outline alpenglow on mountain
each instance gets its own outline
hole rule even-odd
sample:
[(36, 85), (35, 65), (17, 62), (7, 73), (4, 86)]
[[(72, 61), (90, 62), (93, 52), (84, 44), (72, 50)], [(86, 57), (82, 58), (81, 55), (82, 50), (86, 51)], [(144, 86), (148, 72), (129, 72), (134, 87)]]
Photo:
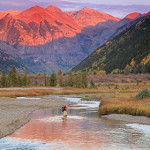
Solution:
[[(131, 22), (136, 18), (121, 20), (108, 14), (104, 13), (91, 9), (87, 8), (83, 8), (82, 10), (74, 12), (64, 12), (58, 8), (52, 5), (47, 8), (36, 6), (23, 11), (15, 11), (11, 10), (4, 12), (0, 12), (0, 48), (7, 54), (11, 55), (15, 58), (23, 63), (32, 72), (44, 73), (45, 72), (50, 73), (54, 70), (56, 71), (60, 69), (65, 72), (74, 67), (95, 50), (99, 46), (103, 44), (125, 29), (130, 26), (130, 22)], [(141, 17), (139, 13), (135, 18)]]

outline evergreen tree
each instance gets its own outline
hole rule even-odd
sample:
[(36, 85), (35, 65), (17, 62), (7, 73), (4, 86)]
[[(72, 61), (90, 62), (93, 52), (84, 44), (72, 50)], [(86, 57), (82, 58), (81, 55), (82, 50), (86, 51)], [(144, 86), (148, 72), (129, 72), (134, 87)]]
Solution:
[(21, 87), (23, 84), (23, 80), (21, 76), (19, 75), (18, 74), (17, 85), (19, 87)]
[(50, 76), (47, 76), (46, 85), (49, 86), (50, 86)]
[(1, 87), (6, 87), (7, 85), (7, 79), (6, 75), (5, 70), (2, 71), (1, 80)]
[(44, 73), (44, 85), (47, 86), (47, 80), (46, 73)]
[(58, 78), (59, 86), (62, 87), (63, 85), (63, 73), (60, 69), (58, 72)]
[(87, 88), (88, 86), (88, 79), (86, 74), (84, 72), (82, 75), (82, 86), (83, 88)]
[(73, 74), (71, 70), (69, 71), (69, 75), (67, 83), (68, 86), (73, 87), (74, 85), (74, 83)]
[(50, 82), (50, 86), (51, 86), (55, 87), (57, 84), (57, 77), (55, 71), (53, 71), (52, 75), (51, 73)]
[(91, 79), (90, 84), (90, 88), (97, 88), (93, 80), (94, 79)]
[(12, 71), (11, 71), (8, 77), (8, 87), (12, 87), (13, 86), (12, 81), (12, 76), (11, 78)]
[(25, 72), (23, 78), (23, 86), (27, 86), (27, 72)]
[(78, 88), (82, 88), (82, 74), (80, 70), (78, 73), (77, 71), (76, 78), (76, 87)]
[(63, 74), (61, 70), (58, 70), (58, 76), (61, 76)]
[(150, 60), (147, 64), (146, 62), (145, 69), (148, 74), (149, 72), (150, 74)]
[(27, 85), (30, 86), (31, 82), (30, 77), (29, 75), (27, 78)]
[(36, 79), (35, 84), (35, 86), (38, 86), (38, 81)]
[(17, 74), (15, 66), (13, 66), (13, 68), (11, 72), (11, 76), (10, 74), (12, 82), (12, 86), (15, 87), (17, 86)]

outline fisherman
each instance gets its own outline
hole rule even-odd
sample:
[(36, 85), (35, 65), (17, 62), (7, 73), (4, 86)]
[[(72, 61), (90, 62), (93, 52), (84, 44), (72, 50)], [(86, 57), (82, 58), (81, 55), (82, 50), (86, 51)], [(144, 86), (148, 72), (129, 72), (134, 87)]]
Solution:
[(68, 116), (67, 115), (67, 107), (66, 104), (63, 108), (62, 106), (62, 110), (64, 113), (64, 117)]

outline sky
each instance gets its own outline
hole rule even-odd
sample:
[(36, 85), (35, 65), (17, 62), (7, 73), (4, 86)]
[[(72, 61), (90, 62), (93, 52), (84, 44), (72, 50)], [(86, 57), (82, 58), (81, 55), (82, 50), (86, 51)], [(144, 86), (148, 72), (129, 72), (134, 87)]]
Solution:
[(85, 7), (87, 7), (98, 10), (102, 12), (104, 12), (120, 18), (122, 18), (126, 16), (128, 14), (134, 12), (146, 13), (150, 11), (150, 0), (0, 0), (0, 11), (5, 11), (10, 9), (15, 10), (24, 10), (36, 5), (44, 7), (48, 7), (50, 5), (54, 5), (65, 11), (79, 10)]

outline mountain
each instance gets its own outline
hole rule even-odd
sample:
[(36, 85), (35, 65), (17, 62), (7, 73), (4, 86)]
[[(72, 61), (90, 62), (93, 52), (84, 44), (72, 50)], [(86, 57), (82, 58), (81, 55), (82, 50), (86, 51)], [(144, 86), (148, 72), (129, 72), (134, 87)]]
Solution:
[(78, 11), (66, 12), (70, 15), (82, 26), (85, 27), (90, 26), (94, 26), (99, 23), (102, 22), (106, 22), (110, 20), (116, 21), (116, 22), (120, 21), (120, 19), (116, 17), (110, 15), (96, 10), (85, 7), (86, 8), (84, 8), (81, 10)]
[[(143, 19), (144, 15), (143, 15), (139, 13), (130, 13), (132, 14), (128, 14), (126, 17), (115, 23), (110, 26), (107, 27), (105, 22), (105, 25), (104, 23), (105, 28), (102, 30), (98, 30), (98, 33), (96, 29), (95, 32), (93, 36), (93, 40), (94, 40), (97, 46), (98, 47), (102, 45), (106, 42), (112, 39), (127, 28), (128, 28), (142, 19)], [(96, 25), (101, 25), (101, 23), (100, 23)]]
[(14, 65), (17, 69), (19, 73), (20, 71), (20, 73), (26, 71), (29, 73), (33, 72), (29, 70), (28, 67), (27, 67), (23, 64), (21, 60), (20, 61), (15, 58), (12, 56), (7, 54), (2, 50), (0, 48), (0, 69), (1, 67), (0, 71), (1, 73), (4, 68), (7, 74), (8, 72), (9, 74), (10, 69), (11, 71)]
[(115, 72), (116, 70), (119, 72), (123, 71), (127, 69), (131, 71), (135, 71), (142, 72), (142, 68), (144, 71), (146, 67), (147, 70), (145, 71), (150, 72), (150, 35), (150, 15), (147, 14), (144, 18), (121, 33), (113, 39), (107, 42), (103, 45), (100, 47), (94, 52), (73, 69), (73, 71), (76, 71), (81, 70), (88, 73), (92, 72), (96, 72), (100, 70), (104, 70), (108, 73)]
[(33, 7), (28, 9), (16, 15), (8, 14), (0, 20), (0, 27), (1, 25), (0, 32), (0, 40), (5, 41), (12, 45), (32, 45), (30, 46), (37, 45), (41, 45), (49, 42), (53, 40), (54, 39), (58, 39), (64, 37), (72, 37), (74, 36), (81, 31), (82, 27), (81, 27), (75, 22), (73, 18), (62, 11), (58, 8), (54, 6), (49, 6), (48, 8), (38, 7), (40, 6), (35, 6)]
[[(89, 23), (85, 28), (74, 19), (74, 18), (53, 5), (52, 5), (47, 8), (39, 7), (40, 6), (35, 6), (19, 13), (15, 15), (11, 13), (7, 13), (0, 21), (0, 48), (5, 50), (5, 53), (9, 54), (16, 58), (20, 58), (24, 60), (24, 63), (40, 73), (46, 72), (49, 73), (54, 70), (58, 71), (57, 70), (61, 69), (62, 71), (66, 72), (77, 64), (90, 54), (97, 43), (94, 42), (93, 37), (95, 32), (99, 32), (115, 24), (119, 19), (107, 14), (105, 20), (107, 22), (102, 22), (105, 16), (102, 15), (101, 18), (96, 20), (98, 24), (94, 27), (88, 27)], [(97, 13), (93, 13), (94, 18), (100, 17), (101, 12), (96, 11)], [(88, 9), (87, 8), (81, 11), (89, 10), (88, 11), (94, 12), (94, 10)], [(95, 17), (94, 16), (94, 15), (99, 14)], [(86, 15), (86, 13), (83, 14)]]
[(50, 73), (54, 70), (56, 71), (60, 69), (64, 72), (68, 72), (68, 70), (74, 67), (94, 51), (98, 47), (114, 37), (124, 30), (137, 22), (142, 19), (141, 14), (135, 13), (135, 14), (121, 20), (108, 14), (103, 13), (92, 9), (86, 8), (79, 11), (69, 12), (65, 12), (52, 5), (47, 8), (36, 6), (23, 11), (7, 11), (4, 16), (0, 20), (0, 49), (3, 49), (5, 53), (12, 56), (18, 60), (19, 58), (23, 63), (24, 65), (29, 67), (32, 72), (39, 73)]
[(21, 10), (9, 10), (5, 11), (0, 11), (0, 19), (1, 19), (8, 14), (17, 15), (23, 11)]

